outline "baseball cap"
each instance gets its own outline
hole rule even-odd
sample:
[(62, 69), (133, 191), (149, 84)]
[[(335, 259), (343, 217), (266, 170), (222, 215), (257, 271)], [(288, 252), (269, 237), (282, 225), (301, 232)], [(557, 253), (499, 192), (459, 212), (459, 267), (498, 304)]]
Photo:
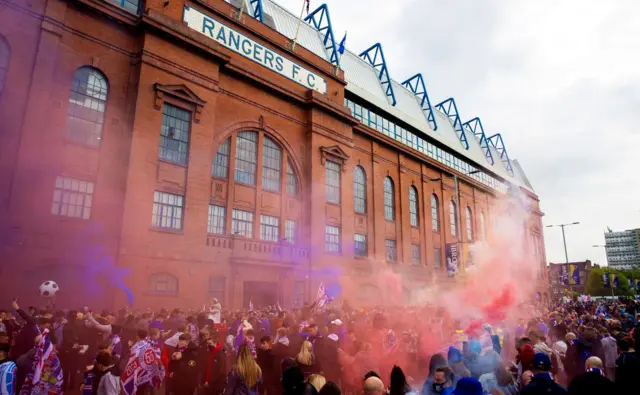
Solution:
[(533, 364), (533, 368), (538, 370), (541, 371), (550, 371), (551, 369), (551, 361), (548, 355), (544, 353), (537, 353), (534, 355)]
[(482, 395), (483, 393), (482, 386), (480, 382), (476, 379), (472, 377), (464, 377), (459, 380), (456, 387), (452, 393), (454, 395)]

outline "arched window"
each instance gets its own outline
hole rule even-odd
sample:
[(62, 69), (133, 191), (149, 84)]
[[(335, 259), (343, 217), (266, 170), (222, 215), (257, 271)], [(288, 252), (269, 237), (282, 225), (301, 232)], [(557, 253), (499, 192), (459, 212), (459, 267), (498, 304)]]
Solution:
[(280, 147), (271, 139), (265, 136), (263, 146), (262, 178), (262, 189), (279, 192), (280, 190), (281, 176), (282, 154)]
[(419, 225), (419, 220), (418, 211), (419, 213), (418, 204), (418, 194), (417, 190), (414, 186), (410, 186), (409, 191), (409, 202), (410, 218), (410, 222), (411, 226), (418, 227)]
[(71, 87), (68, 110), (68, 137), (73, 141), (93, 147), (99, 146), (102, 135), (104, 120), (104, 115), (108, 93), (108, 87), (106, 79), (100, 71), (94, 68), (85, 66), (78, 69), (74, 74)]
[(364, 170), (361, 166), (357, 166), (354, 171), (354, 210), (356, 213), (365, 214), (366, 212), (366, 178)]
[(466, 208), (466, 227), (467, 241), (473, 241), (473, 226), (472, 215), (472, 211), (468, 205)]
[(236, 141), (235, 176), (235, 181), (241, 183), (252, 185), (255, 185), (256, 181), (257, 152), (258, 136), (256, 132), (248, 131), (238, 132)]
[(220, 146), (215, 156), (212, 171), (212, 176), (226, 179), (228, 176), (229, 161), (230, 153), (231, 138), (227, 138)]
[(294, 171), (293, 172), (293, 167), (289, 159), (287, 162), (287, 192), (290, 196), (294, 196), (294, 197), (298, 195), (298, 180), (296, 175)]
[(484, 212), (481, 212), (480, 217), (480, 235), (482, 240), (486, 240), (486, 234), (485, 221)]
[(450, 225), (451, 235), (455, 237), (457, 236), (457, 229), (456, 212), (457, 208), (455, 203), (452, 199), (450, 202), (450, 219), (449, 217)]
[(153, 273), (148, 278), (148, 286), (147, 290), (151, 293), (157, 294), (178, 295), (178, 281), (177, 277), (167, 273)]
[(8, 43), (2, 35), (0, 35), (0, 94), (2, 93), (6, 76), (8, 71), (10, 56), (10, 51)]
[(391, 178), (387, 176), (384, 180), (384, 212), (385, 220), (394, 221), (395, 219), (395, 204), (394, 187), (393, 182)]
[(431, 211), (432, 227), (432, 231), (435, 232), (439, 232), (440, 230), (439, 211), (439, 202), (437, 197), (434, 193), (431, 196)]

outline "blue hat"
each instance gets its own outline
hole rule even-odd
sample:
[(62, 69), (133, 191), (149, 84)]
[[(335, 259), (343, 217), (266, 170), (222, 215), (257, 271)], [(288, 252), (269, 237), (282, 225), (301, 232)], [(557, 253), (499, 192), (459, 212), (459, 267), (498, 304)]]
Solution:
[(450, 346), (448, 350), (447, 359), (450, 364), (454, 363), (458, 363), (462, 361), (462, 357), (461, 352), (460, 350), (452, 346)]
[(455, 395), (482, 395), (483, 393), (482, 386), (480, 382), (476, 379), (472, 377), (464, 377), (458, 381), (457, 385), (452, 394)]
[(533, 368), (540, 371), (544, 371), (546, 372), (551, 370), (552, 366), (550, 358), (547, 354), (543, 353), (537, 353), (534, 355), (533, 362)]
[(480, 354), (482, 351), (482, 346), (479, 342), (474, 340), (470, 342), (469, 349), (470, 352)]

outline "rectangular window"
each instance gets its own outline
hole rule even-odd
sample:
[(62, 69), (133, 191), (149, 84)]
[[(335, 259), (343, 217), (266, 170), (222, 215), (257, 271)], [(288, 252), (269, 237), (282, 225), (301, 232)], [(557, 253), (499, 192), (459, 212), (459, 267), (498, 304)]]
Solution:
[(230, 148), (230, 138), (227, 138), (222, 144), (215, 155), (214, 160), (212, 172), (213, 176), (226, 179), (228, 177), (228, 173)]
[(367, 257), (368, 253), (367, 243), (367, 239), (366, 235), (360, 234), (354, 234), (354, 253), (356, 257)]
[(298, 181), (296, 176), (293, 170), (290, 162), (288, 162), (287, 165), (287, 193), (292, 196), (297, 196), (298, 192)]
[(233, 209), (232, 214), (232, 231), (234, 235), (238, 235), (250, 238), (252, 237), (253, 227), (253, 221), (254, 213), (248, 211)]
[(421, 262), (420, 245), (416, 244), (412, 244), (412, 264), (416, 266), (421, 266)]
[(434, 267), (439, 268), (443, 267), (442, 266), (442, 256), (441, 249), (439, 248), (434, 248)]
[(277, 217), (265, 215), (261, 215), (260, 220), (260, 239), (266, 241), (279, 242), (279, 218)]
[(304, 303), (305, 286), (305, 282), (303, 281), (295, 281), (293, 285), (293, 299), (292, 303), (294, 308), (299, 308), (303, 307)]
[(397, 256), (396, 241), (387, 239), (386, 241), (385, 239), (385, 256), (387, 261), (390, 262), (396, 262), (397, 260)]
[(238, 132), (236, 140), (235, 179), (236, 182), (252, 185), (255, 185), (256, 179), (257, 146), (258, 133), (249, 131), (247, 132)]
[(334, 226), (326, 225), (325, 232), (325, 251), (331, 253), (340, 253), (340, 228)]
[(296, 226), (296, 222), (293, 220), (286, 220), (285, 225), (285, 237), (286, 241), (292, 244), (295, 244)]
[(187, 164), (189, 144), (191, 117), (191, 112), (181, 109), (170, 104), (164, 103), (163, 108), (162, 124), (161, 128), (159, 150), (159, 158), (179, 164)]
[(262, 177), (262, 189), (279, 192), (280, 191), (281, 169), (282, 161), (280, 148), (270, 139), (268, 137), (264, 137), (263, 150)]
[(210, 298), (215, 298), (220, 304), (224, 306), (225, 302), (225, 277), (210, 277), (209, 282), (209, 294)]
[(181, 230), (183, 217), (184, 197), (180, 195), (158, 191), (154, 191), (154, 199), (152, 221), (154, 227), (168, 229)]
[(326, 198), (327, 202), (332, 203), (340, 203), (340, 164), (330, 161), (326, 161), (325, 165), (326, 171), (325, 173), (326, 177)]
[(89, 219), (91, 215), (92, 201), (92, 197), (95, 185), (91, 182), (58, 176), (56, 180), (51, 211), (53, 215), (65, 216), (85, 219)]
[(139, 0), (109, 0), (110, 2), (120, 6), (130, 13), (136, 15), (138, 15), (139, 7)]
[(225, 232), (226, 208), (222, 206), (216, 205), (209, 205), (208, 224), (208, 233), (217, 234), (224, 234)]

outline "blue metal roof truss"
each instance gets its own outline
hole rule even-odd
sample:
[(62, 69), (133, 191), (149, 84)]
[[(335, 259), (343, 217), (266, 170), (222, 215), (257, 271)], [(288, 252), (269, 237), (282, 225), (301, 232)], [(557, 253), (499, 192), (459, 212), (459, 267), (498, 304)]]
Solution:
[(408, 79), (401, 84), (406, 87), (412, 91), (418, 100), (427, 120), (434, 131), (437, 130), (437, 125), (431, 104), (427, 93), (426, 86), (423, 79), (422, 74), (419, 73), (414, 76)]
[(492, 165), (494, 165), (494, 159), (489, 146), (489, 142), (484, 132), (483, 126), (480, 120), (481, 119), (477, 117), (470, 120), (463, 124), (463, 127), (468, 131), (472, 133), (477, 139), (482, 150), (488, 162)]
[(323, 44), (329, 55), (330, 62), (335, 65), (339, 66), (339, 58), (335, 39), (330, 18), (328, 7), (326, 4), (323, 4), (308, 15), (305, 19), (305, 21), (314, 26), (322, 36)]
[(395, 106), (397, 102), (387, 67), (382, 48), (381, 43), (376, 43), (368, 49), (362, 52), (359, 56), (361, 57), (371, 64), (378, 72), (378, 78), (387, 98), (390, 99), (392, 105)]
[(453, 124), (453, 127), (461, 143), (467, 151), (469, 148), (469, 144), (464, 130), (462, 125), (456, 104), (454, 98), (449, 98), (434, 106), (439, 110), (449, 117)]
[(263, 23), (264, 23), (264, 10), (262, 0), (249, 0), (252, 10), (252, 16), (256, 19)]
[(513, 169), (504, 144), (501, 134), (498, 133), (488, 138), (489, 141), (499, 154), (502, 161), (506, 169), (511, 176), (515, 175), (514, 174)]

